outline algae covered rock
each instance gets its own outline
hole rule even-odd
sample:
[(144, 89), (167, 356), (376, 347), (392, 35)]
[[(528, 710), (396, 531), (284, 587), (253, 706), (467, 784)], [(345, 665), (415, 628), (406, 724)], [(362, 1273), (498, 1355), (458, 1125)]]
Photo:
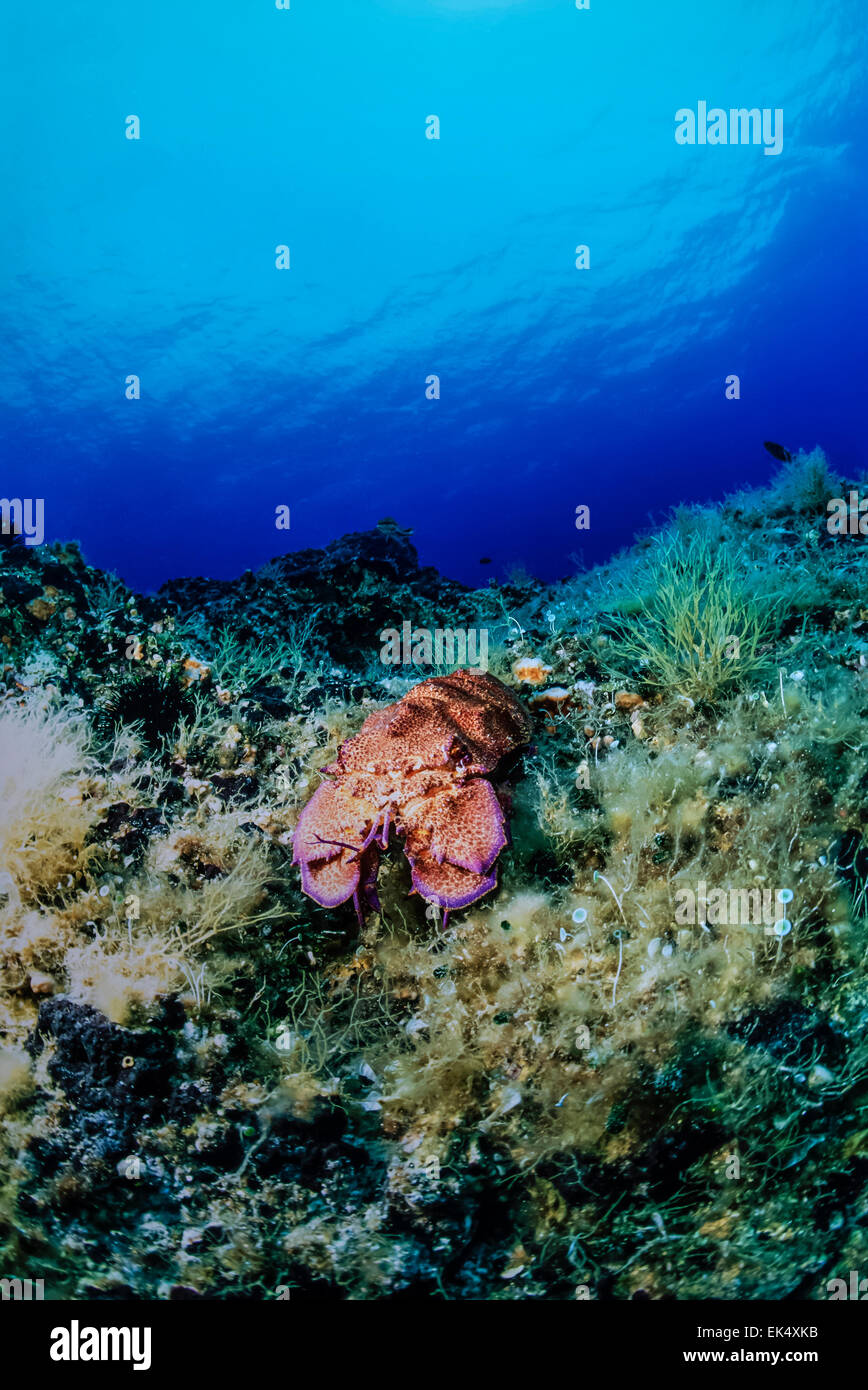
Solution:
[[(799, 454), (766, 494), (743, 494), (714, 508), (680, 508), (658, 533), (602, 566), (545, 587), (525, 578), (470, 591), (423, 567), (397, 523), (279, 559), (234, 581), (178, 580), (147, 597), (90, 568), (74, 547), (0, 546), (0, 1168), (0, 1239), (12, 1268), (22, 1246), (47, 1260), (51, 1296), (106, 1298), (406, 1298), (810, 1299), (824, 1297), (828, 1271), (858, 1267), (868, 1196), (864, 1101), (868, 1064), (868, 814), (866, 553), (840, 547), (823, 524), (824, 461)], [(420, 629), (485, 630), (488, 671), (472, 671), (468, 687), (500, 692), (495, 736), (428, 698), (468, 681), (445, 669), (382, 662), (380, 634), (409, 620)], [(347, 892), (306, 895), (292, 861), (334, 864), (369, 888), (372, 849), (380, 872), (360, 922)], [(460, 903), (437, 886), (452, 864), (486, 883)], [(380, 756), (395, 711), (412, 711), (397, 758)], [(338, 815), (313, 816), (337, 782), (353, 793)], [(412, 880), (385, 817), (405, 833)]]

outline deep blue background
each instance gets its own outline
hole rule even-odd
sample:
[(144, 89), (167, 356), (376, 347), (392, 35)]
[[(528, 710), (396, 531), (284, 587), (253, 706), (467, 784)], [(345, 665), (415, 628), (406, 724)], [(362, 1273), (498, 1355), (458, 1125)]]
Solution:
[[(571, 552), (599, 560), (675, 501), (710, 498), (775, 471), (761, 440), (826, 449), (833, 465), (851, 475), (864, 469), (868, 226), (864, 14), (859, 0), (741, 0), (719, 7), (688, 0), (592, 0), (589, 12), (566, 0), (294, 0), (286, 13), (267, 0), (155, 0), (132, 8), (89, 0), (50, 8), (19, 2), (7, 9), (1, 73), (4, 313), (0, 352), (1, 496), (44, 496), (48, 538), (81, 538), (88, 558), (144, 588), (177, 574), (233, 575), (283, 550), (321, 544), (391, 514), (414, 528), (422, 559), (470, 583), (519, 562), (546, 578), (569, 571)], [(772, 158), (756, 147), (677, 146), (674, 111), (703, 99), (711, 105), (784, 108), (784, 153)], [(591, 533), (574, 530), (576, 504), (591, 505)], [(591, 270), (574, 269), (574, 246), (591, 244)], [(724, 378), (741, 375), (741, 401), (724, 400)], [(274, 530), (274, 508), (291, 506), (291, 532)], [(141, 376), (142, 400), (124, 399), (126, 374)], [(291, 245), (291, 271), (273, 268), (278, 243)], [(442, 399), (424, 399), (428, 374), (442, 377)], [(425, 117), (441, 117), (441, 141), (425, 140)], [(140, 116), (142, 140), (126, 140), (124, 119)]]

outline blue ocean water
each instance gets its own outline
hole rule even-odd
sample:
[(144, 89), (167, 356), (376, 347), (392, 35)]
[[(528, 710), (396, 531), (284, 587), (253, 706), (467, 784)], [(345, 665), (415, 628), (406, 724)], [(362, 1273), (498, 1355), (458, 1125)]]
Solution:
[[(389, 514), (413, 528), (421, 559), (468, 583), (519, 564), (548, 579), (610, 554), (676, 501), (708, 499), (775, 471), (761, 441), (825, 448), (834, 467), (852, 475), (864, 468), (868, 228), (865, 10), (858, 0), (737, 0), (719, 7), (688, 0), (593, 0), (582, 10), (571, 0), (293, 0), (285, 10), (270, 0), (151, 0), (137, 7), (78, 0), (74, 6), (16, 6), (7, 13), (1, 63), (4, 317), (0, 346), (0, 495), (44, 498), (48, 539), (80, 538), (88, 559), (147, 589), (179, 574), (233, 575), (285, 550), (320, 545)], [(697, 106), (782, 110), (783, 147), (676, 143), (676, 112)], [(577, 505), (590, 506), (591, 530), (575, 530)], [(275, 507), (290, 507), (290, 531), (275, 530)], [(740, 399), (724, 396), (730, 374), (740, 377)], [(576, 269), (576, 246), (589, 247), (589, 268)], [(276, 269), (277, 247), (289, 247), (289, 269)], [(126, 399), (129, 377), (140, 378), (140, 399)], [(430, 377), (440, 378), (440, 399), (425, 397)]]

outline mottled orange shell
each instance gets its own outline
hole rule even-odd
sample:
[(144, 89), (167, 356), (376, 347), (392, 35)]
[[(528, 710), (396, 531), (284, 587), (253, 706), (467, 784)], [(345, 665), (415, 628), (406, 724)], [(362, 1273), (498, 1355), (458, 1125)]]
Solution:
[(301, 866), (303, 890), (323, 906), (334, 907), (353, 896), (360, 913), (360, 891), (372, 902), (380, 849), (386, 847), (392, 827), (405, 838), (404, 851), (412, 867), (413, 889), (427, 900), (445, 909), (467, 906), (496, 885), (495, 860), (507, 842), (506, 819), (500, 800), (487, 778), (504, 758), (527, 744), (530, 733), (529, 716), (510, 690), (491, 675), (464, 670), (422, 682), (395, 704), (372, 713), (355, 736), (343, 744), (334, 763), (323, 770), (327, 778), (302, 811), (294, 837), (294, 862)]

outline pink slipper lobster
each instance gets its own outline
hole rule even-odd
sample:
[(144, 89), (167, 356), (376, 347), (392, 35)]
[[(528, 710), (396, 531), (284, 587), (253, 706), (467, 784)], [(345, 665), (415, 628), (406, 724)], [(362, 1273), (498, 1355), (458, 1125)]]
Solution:
[(506, 813), (488, 777), (504, 759), (529, 743), (530, 717), (507, 687), (489, 674), (460, 670), (450, 675), (427, 679), (394, 704), (370, 714), (357, 735), (342, 744), (336, 761), (323, 770), (327, 777), (304, 807), (295, 831), (293, 862), (301, 866), (302, 890), (322, 906), (335, 907), (352, 897), (361, 924), (362, 900), (378, 909), (376, 888), (380, 851), (388, 846), (391, 829), (404, 838), (404, 852), (411, 865), (413, 890), (446, 912), (469, 905), (496, 887), (496, 859), (507, 842)]

